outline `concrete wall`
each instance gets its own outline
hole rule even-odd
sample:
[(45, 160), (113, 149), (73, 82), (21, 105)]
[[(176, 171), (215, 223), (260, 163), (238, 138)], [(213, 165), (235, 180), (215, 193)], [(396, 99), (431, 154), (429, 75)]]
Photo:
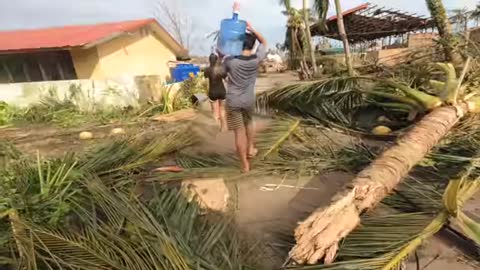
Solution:
[(105, 76), (101, 68), (100, 58), (99, 57), (98, 52), (96, 47), (88, 49), (79, 49), (81, 48), (71, 50), (71, 55), (77, 77), (79, 79), (103, 79)]
[(72, 56), (76, 71), (79, 79), (87, 79), (100, 80), (126, 76), (155, 75), (165, 80), (170, 77), (169, 61), (175, 61), (176, 57), (172, 50), (148, 28), (144, 28), (132, 33), (123, 35), (110, 41), (100, 44), (94, 48), (86, 50), (78, 49), (72, 51)]
[(373, 60), (379, 64), (387, 66), (393, 66), (404, 62), (408, 59), (412, 52), (409, 48), (398, 48), (396, 49), (390, 49), (377, 51), (368, 53), (368, 58)]
[[(87, 110), (93, 107), (113, 107), (138, 106), (141, 101), (152, 100), (161, 101), (162, 87), (171, 88), (170, 94), (174, 94), (179, 88), (180, 84), (177, 83), (167, 87), (163, 85), (163, 79), (157, 76), (139, 77), (133, 77), (125, 76), (116, 79), (106, 80), (81, 80), (53, 81), (26, 83), (0, 84), (0, 100), (13, 105), (21, 107), (25, 107), (39, 102), (43, 97), (48, 96), (52, 92), (56, 93), (60, 99), (70, 99), (79, 105), (82, 109)], [(71, 98), (72, 93), (75, 93), (75, 98)]]
[(470, 29), (470, 40), (473, 42), (480, 43), (480, 27), (477, 27)]
[(415, 34), (410, 34), (408, 38), (408, 48), (414, 49), (419, 48), (423, 48), (432, 47), (436, 45), (434, 39), (437, 39), (439, 37), (437, 33), (417, 33)]

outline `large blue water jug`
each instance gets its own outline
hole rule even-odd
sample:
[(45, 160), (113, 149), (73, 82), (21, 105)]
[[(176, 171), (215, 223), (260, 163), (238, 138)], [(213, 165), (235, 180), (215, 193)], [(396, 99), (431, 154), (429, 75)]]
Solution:
[(245, 38), (246, 31), (247, 25), (246, 21), (240, 20), (238, 18), (238, 13), (234, 13), (232, 19), (226, 19), (222, 20), (221, 25), (217, 46), (221, 53), (225, 55), (236, 56), (241, 55), (243, 49), (243, 45)]

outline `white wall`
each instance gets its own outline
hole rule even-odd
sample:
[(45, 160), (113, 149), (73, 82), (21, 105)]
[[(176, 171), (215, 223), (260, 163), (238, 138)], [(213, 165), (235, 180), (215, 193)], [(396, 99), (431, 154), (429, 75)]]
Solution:
[[(108, 107), (112, 107), (138, 106), (140, 100), (157, 99), (161, 93), (147, 89), (141, 89), (142, 86), (138, 83), (138, 77), (123, 77), (118, 79), (106, 80), (76, 80), (35, 82), (25, 83), (0, 84), (0, 100), (12, 105), (20, 107), (25, 107), (39, 102), (43, 97), (48, 96), (50, 92), (56, 92), (60, 99), (70, 98), (72, 92), (77, 93), (76, 98), (71, 99), (82, 109), (89, 110), (92, 106), (99, 107), (103, 106)], [(173, 87), (178, 89), (179, 85), (175, 84)]]

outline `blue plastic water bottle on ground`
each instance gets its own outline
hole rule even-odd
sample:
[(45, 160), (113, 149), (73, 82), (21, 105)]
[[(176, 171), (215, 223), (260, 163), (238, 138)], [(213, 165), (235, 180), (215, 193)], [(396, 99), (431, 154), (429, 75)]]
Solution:
[(247, 25), (246, 21), (240, 20), (238, 18), (238, 4), (234, 4), (234, 11), (233, 15), (231, 19), (226, 19), (222, 20), (221, 25), (219, 37), (217, 46), (222, 54), (226, 55), (235, 56), (241, 55), (243, 49), (243, 45), (245, 38), (246, 31)]

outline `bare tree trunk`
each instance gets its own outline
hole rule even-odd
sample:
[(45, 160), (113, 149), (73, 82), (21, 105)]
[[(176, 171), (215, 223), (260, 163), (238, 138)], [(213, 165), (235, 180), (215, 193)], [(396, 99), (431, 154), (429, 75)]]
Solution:
[(300, 64), (302, 75), (303, 73), (304, 79), (310, 79), (311, 77), (306, 59), (306, 55), (305, 54), (303, 50), (302, 52), (302, 47), (298, 38), (298, 33), (296, 29), (294, 29), (293, 32), (294, 36), (293, 41), (294, 39), (295, 44), (298, 48), (298, 51), (297, 51), (301, 56)]
[(294, 36), (295, 30), (292, 28), (290, 28), (290, 43), (291, 41), (290, 48), (290, 59), (291, 63), (290, 63), (292, 68), (296, 68), (297, 58), (298, 55), (294, 38), (297, 38)]
[[(295, 231), (296, 244), (290, 253), (292, 259), (301, 264), (315, 264), (325, 257), (325, 263), (332, 263), (337, 252), (339, 241), (350, 233), (360, 222), (360, 214), (369, 209), (373, 208), (391, 192), (417, 163), (421, 161), (428, 152), (450, 131), (460, 118), (456, 107), (449, 106), (436, 109), (426, 116), (410, 131), (398, 140), (395, 145), (389, 148), (365, 169), (361, 171), (345, 191), (335, 196), (331, 205), (325, 208), (318, 209), (297, 227)], [(467, 111), (469, 105), (463, 104), (461, 109)]]
[(345, 60), (348, 72), (350, 76), (354, 76), (354, 72), (352, 60), (351, 56), (349, 43), (347, 35), (344, 24), (342, 10), (340, 2), (340, 0), (335, 0), (336, 9), (337, 17), (337, 23), (338, 27), (339, 35), (343, 43), (344, 48)]
[(314, 45), (313, 45), (310, 27), (309, 18), (310, 20), (310, 15), (308, 11), (310, 7), (308, 3), (308, 0), (303, 0), (303, 11), (304, 15), (305, 31), (308, 45), (308, 49), (310, 52), (310, 56), (313, 69), (313, 75), (317, 74), (318, 67), (316, 61)]

